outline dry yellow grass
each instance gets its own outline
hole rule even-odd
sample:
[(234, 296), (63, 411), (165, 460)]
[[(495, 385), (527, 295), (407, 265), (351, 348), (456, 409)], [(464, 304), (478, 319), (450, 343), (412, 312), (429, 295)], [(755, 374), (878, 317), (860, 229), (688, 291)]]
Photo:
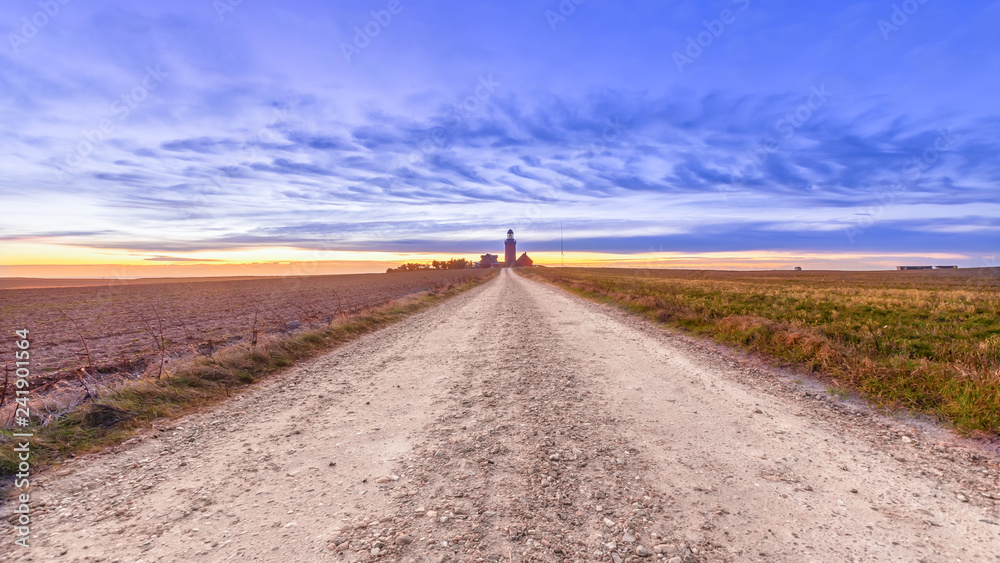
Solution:
[(814, 371), (838, 385), (856, 389), (877, 404), (910, 408), (949, 420), (961, 431), (1000, 433), (1000, 270), (991, 268), (945, 271), (894, 272), (723, 272), (719, 271), (552, 268), (534, 270), (531, 274), (595, 299), (611, 302), (652, 319), (748, 349)]

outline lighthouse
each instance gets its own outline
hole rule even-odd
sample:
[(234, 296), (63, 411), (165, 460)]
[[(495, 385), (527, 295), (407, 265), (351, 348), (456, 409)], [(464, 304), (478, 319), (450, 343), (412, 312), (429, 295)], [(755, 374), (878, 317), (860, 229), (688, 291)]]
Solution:
[(516, 241), (513, 236), (513, 229), (507, 231), (507, 237), (505, 241), (505, 255), (503, 263), (499, 261), (499, 256), (487, 253), (482, 255), (480, 260), (475, 267), (484, 268), (521, 267), (529, 267), (533, 266), (533, 260), (524, 252), (519, 259), (516, 254)]
[(513, 232), (510, 228), (507, 233), (507, 237), (505, 243), (505, 262), (506, 266), (510, 267), (515, 265), (517, 259), (516, 252), (516, 241), (513, 236)]

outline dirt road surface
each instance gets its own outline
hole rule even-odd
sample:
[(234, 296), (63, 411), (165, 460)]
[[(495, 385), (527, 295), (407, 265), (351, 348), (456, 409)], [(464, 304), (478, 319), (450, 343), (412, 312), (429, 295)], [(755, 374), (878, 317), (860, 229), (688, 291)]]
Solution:
[(1000, 561), (1000, 486), (995, 455), (933, 426), (889, 419), (824, 392), (822, 386), (773, 372), (736, 353), (663, 330), (504, 270), (495, 280), (272, 379), (217, 409), (162, 424), (110, 453), (82, 458), (39, 476), (34, 492), (31, 549), (16, 547), (9, 532), (2, 539), (4, 561), (431, 561), (791, 561)]

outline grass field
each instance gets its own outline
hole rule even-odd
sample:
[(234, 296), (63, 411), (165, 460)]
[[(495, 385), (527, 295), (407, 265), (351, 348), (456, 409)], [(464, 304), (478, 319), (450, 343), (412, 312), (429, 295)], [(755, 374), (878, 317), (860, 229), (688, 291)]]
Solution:
[(593, 299), (610, 302), (657, 321), (749, 350), (818, 373), (835, 385), (855, 390), (878, 405), (909, 408), (951, 421), (959, 431), (1000, 434), (1000, 272), (996, 267), (948, 271), (831, 272), (784, 271), (754, 272), (550, 268), (532, 270), (531, 274)]

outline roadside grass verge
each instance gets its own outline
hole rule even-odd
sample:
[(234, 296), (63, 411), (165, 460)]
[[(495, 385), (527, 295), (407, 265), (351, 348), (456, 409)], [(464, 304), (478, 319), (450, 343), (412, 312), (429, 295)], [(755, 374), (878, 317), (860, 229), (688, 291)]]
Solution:
[[(363, 335), (392, 324), (493, 278), (489, 276), (427, 294), (386, 304), (334, 322), (322, 328), (275, 338), (261, 339), (256, 346), (240, 345), (222, 349), (209, 356), (199, 356), (163, 373), (161, 377), (135, 380), (106, 392), (98, 400), (81, 405), (51, 424), (36, 428), (30, 442), (31, 473), (66, 458), (96, 451), (119, 444), (158, 419), (175, 418), (218, 403), (266, 377)], [(19, 461), (13, 449), (18, 439), (13, 437), (14, 430), (0, 431), (0, 481), (16, 475)]]
[(552, 268), (534, 270), (526, 275), (552, 283), (591, 300), (608, 303), (663, 324), (708, 337), (814, 373), (842, 389), (855, 390), (879, 407), (903, 408), (936, 416), (964, 434), (997, 435), (1000, 427), (1000, 272), (985, 269), (945, 272), (717, 272), (709, 271)]

